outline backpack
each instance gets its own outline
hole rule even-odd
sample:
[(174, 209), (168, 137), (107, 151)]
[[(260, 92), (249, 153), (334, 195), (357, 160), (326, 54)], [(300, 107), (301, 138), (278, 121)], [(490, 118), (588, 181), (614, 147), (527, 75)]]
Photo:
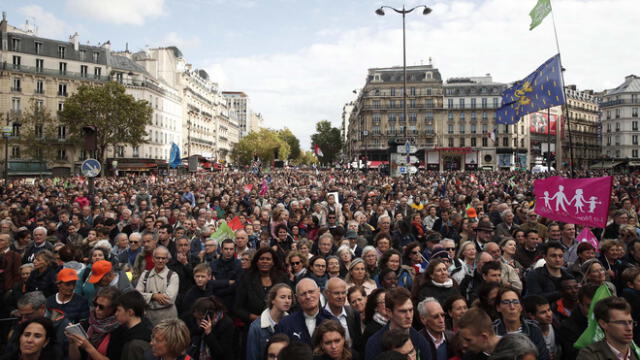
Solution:
[[(146, 271), (145, 272), (142, 280), (143, 282), (143, 288), (146, 292), (147, 289), (146, 287), (147, 285), (147, 281), (150, 275), (150, 271), (148, 270)], [(167, 276), (167, 285), (169, 284), (174, 271), (173, 271), (169, 269), (169, 272)]]

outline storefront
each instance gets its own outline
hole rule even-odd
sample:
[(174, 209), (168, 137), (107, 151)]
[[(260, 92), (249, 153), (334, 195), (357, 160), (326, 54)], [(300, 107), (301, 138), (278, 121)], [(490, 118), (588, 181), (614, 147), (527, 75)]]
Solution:
[(470, 147), (449, 147), (445, 148), (436, 148), (430, 151), (425, 151), (425, 161), (427, 170), (451, 171), (468, 170), (477, 170), (479, 161), (477, 151)]

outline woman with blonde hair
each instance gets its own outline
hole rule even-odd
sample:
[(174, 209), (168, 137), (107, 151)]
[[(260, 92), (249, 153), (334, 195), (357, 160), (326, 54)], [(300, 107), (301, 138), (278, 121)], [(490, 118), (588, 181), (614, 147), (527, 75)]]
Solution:
[(186, 360), (191, 358), (185, 353), (190, 344), (191, 340), (189, 329), (183, 321), (179, 319), (166, 319), (161, 321), (153, 328), (151, 342), (150, 341), (152, 356), (147, 356), (147, 360)]
[(361, 286), (364, 288), (367, 295), (371, 294), (372, 291), (377, 288), (377, 284), (370, 277), (366, 270), (364, 261), (360, 258), (356, 258), (351, 262), (349, 267), (348, 272), (344, 279), (347, 284), (347, 287), (356, 286)]

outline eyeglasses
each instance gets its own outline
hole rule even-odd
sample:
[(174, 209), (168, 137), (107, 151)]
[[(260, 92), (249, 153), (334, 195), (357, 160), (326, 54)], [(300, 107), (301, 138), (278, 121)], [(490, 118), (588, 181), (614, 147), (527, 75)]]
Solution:
[(512, 300), (500, 300), (500, 304), (505, 305), (512, 305), (517, 306), (515, 305), (520, 305), (520, 303), (521, 303), (519, 299), (514, 299)]
[(295, 262), (291, 262), (290, 264), (294, 266), (300, 265), (302, 263), (299, 261)]
[(626, 326), (633, 327), (637, 326), (638, 322), (633, 320), (616, 320), (612, 321), (608, 321), (608, 323), (617, 325), (622, 326)]
[(100, 310), (106, 310), (104, 309), (108, 308), (108, 306), (97, 303), (97, 301), (94, 301), (93, 303), (94, 307)]
[(444, 248), (444, 250), (449, 251), (455, 251), (455, 247), (446, 247), (448, 248)]
[(139, 241), (129, 241), (130, 244), (135, 244), (139, 243)]
[(319, 268), (326, 268), (326, 265), (319, 264), (315, 264), (312, 266)]

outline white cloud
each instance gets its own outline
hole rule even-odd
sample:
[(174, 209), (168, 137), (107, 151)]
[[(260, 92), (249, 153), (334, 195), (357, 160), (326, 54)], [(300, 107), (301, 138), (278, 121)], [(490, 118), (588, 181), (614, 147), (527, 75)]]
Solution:
[(34, 23), (37, 28), (37, 32), (39, 36), (57, 39), (64, 39), (71, 34), (71, 29), (65, 22), (57, 18), (56, 16), (37, 5), (29, 5), (19, 8), (18, 12), (26, 17), (26, 19), (32, 26)]
[(77, 16), (85, 16), (102, 22), (114, 24), (143, 25), (148, 18), (155, 18), (165, 14), (165, 0), (94, 0), (90, 1), (84, 0), (66, 0), (66, 6), (68, 11)]
[[(370, 28), (320, 30), (317, 34), (324, 35), (335, 33), (335, 36), (322, 36), (323, 42), (312, 44), (292, 53), (279, 53), (220, 59), (208, 68), (222, 68), (228, 80), (223, 83), (225, 89), (242, 90), (250, 94), (253, 110), (263, 113), (266, 126), (277, 127), (287, 126), (298, 135), (303, 145), (308, 147), (317, 120), (330, 119), (336, 127), (340, 125), (343, 104), (354, 98), (352, 90), (363, 86), (368, 68), (402, 65), (402, 42), (401, 21), (397, 14), (389, 13), (384, 18), (372, 15)], [(419, 64), (431, 57), (444, 78), (492, 74), (495, 81), (510, 82), (524, 77), (556, 52), (551, 15), (534, 31), (528, 31), (530, 20), (528, 14), (535, 2), (525, 2), (509, 0), (459, 1), (439, 0), (433, 6), (433, 12), (427, 16), (412, 13), (407, 18), (407, 65)], [(637, 60), (640, 56), (640, 38), (635, 35), (640, 18), (640, 11), (630, 11), (637, 8), (637, 0), (557, 0), (554, 5), (567, 83), (576, 84), (578, 88), (600, 90), (616, 86), (624, 80), (624, 76), (638, 71)]]
[(187, 38), (183, 37), (176, 32), (171, 32), (166, 35), (162, 41), (162, 46), (176, 46), (184, 52), (186, 50), (195, 48), (201, 45), (201, 39), (196, 35)]

